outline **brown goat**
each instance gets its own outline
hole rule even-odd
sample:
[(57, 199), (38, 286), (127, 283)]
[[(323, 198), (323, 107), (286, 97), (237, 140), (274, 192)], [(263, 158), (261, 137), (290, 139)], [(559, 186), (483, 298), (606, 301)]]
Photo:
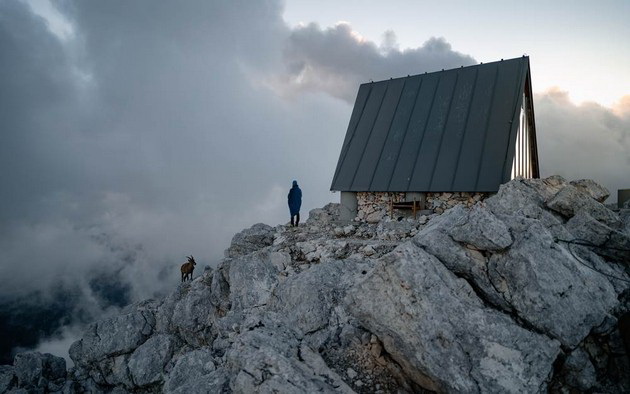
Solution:
[(186, 281), (186, 277), (190, 280), (192, 280), (193, 271), (196, 264), (196, 263), (193, 256), (192, 255), (190, 256), (186, 256), (188, 260), (189, 261), (181, 265), (181, 280), (182, 282)]

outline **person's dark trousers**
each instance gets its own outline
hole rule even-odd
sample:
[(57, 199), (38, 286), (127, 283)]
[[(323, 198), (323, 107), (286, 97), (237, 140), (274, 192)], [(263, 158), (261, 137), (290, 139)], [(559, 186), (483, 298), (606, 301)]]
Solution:
[[(299, 212), (298, 214), (294, 215), (291, 216), (291, 225), (294, 226), (298, 226), (300, 218)], [(294, 218), (295, 216), (295, 220), (294, 222)]]

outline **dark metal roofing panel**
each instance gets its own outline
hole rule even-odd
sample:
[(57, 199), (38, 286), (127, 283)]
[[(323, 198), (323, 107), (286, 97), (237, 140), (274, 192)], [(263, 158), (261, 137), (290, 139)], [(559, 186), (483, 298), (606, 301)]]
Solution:
[(405, 84), (398, 105), (398, 107), (391, 126), (376, 168), (371, 184), (371, 189), (382, 190), (388, 190), (394, 169), (398, 161), (402, 146), (409, 126), (416, 101), (419, 91), (421, 80), (420, 76), (416, 76), (405, 79)]
[(354, 132), (349, 141), (343, 160), (339, 165), (339, 170), (336, 179), (339, 190), (351, 190), (354, 177), (375, 121), (388, 86), (387, 82), (374, 83), (370, 87), (370, 93), (361, 116)]
[(442, 140), (447, 119), (452, 101), (454, 88), (457, 82), (458, 74), (452, 73), (442, 73), (436, 93), (434, 97), (432, 107), (416, 161), (415, 166), (408, 189), (417, 190), (430, 190), (430, 185), (433, 172)]
[[(529, 59), (524, 57), (509, 60), (361, 85), (341, 152), (331, 190), (351, 191), (497, 191), (500, 184), (508, 180), (522, 96), (529, 81)], [(531, 97), (531, 89), (526, 92)]]
[(481, 160), (482, 148), (484, 143), (487, 120), (489, 116), (492, 105), (492, 101), (496, 80), (498, 73), (498, 64), (494, 63), (476, 69), (478, 70), (476, 86), (471, 103), (468, 121), (460, 155), (458, 159), (457, 170), (452, 182), (451, 190), (475, 190), (479, 164)]
[[(498, 190), (501, 183), (505, 182), (504, 169), (508, 154), (508, 148), (511, 136), (516, 137), (516, 128), (518, 127), (519, 99), (522, 95), (524, 78), (522, 78), (522, 62), (508, 61), (500, 65), (495, 90), (495, 95), (489, 118), (481, 162), (475, 190), (489, 191)], [(509, 171), (507, 177), (509, 178)]]
[(356, 131), (357, 126), (362, 116), (364, 108), (371, 91), (371, 85), (361, 85), (361, 86), (357, 95), (347, 131), (343, 143), (338, 165), (335, 172), (334, 179), (337, 178), (342, 163), (347, 153), (349, 143), (352, 139), (353, 136)]
[[(418, 94), (415, 100), (414, 107), (398, 158), (388, 189), (380, 189), (381, 191), (390, 190), (394, 190), (407, 191), (408, 187), (426, 126), (434, 96), (440, 79), (439, 74), (423, 75)], [(420, 99), (422, 97), (427, 99)]]
[(467, 68), (460, 73), (453, 95), (450, 112), (443, 134), (440, 149), (432, 176), (432, 180), (428, 190), (442, 191), (443, 190), (450, 190), (455, 174), (467, 120), (470, 113), (470, 105), (478, 71), (478, 68)]
[(359, 164), (358, 169), (353, 182), (353, 188), (366, 190), (370, 190), (370, 185), (379, 159), (389, 132), (394, 116), (396, 112), (401, 94), (406, 79), (398, 79), (388, 84), (388, 88), (383, 100), (379, 113), (375, 122), (362, 158)]

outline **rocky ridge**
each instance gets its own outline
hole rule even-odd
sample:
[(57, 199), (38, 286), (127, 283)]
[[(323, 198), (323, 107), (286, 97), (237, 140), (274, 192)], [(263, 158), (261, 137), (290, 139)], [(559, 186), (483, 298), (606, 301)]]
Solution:
[(568, 182), (557, 176), (539, 180), (518, 179), (503, 185), (497, 194), (469, 208), (459, 205), (439, 215), (394, 219), (384, 218), (379, 223), (340, 222), (337, 203), (313, 210), (303, 228), (257, 224), (235, 235), (218, 268), (208, 270), (191, 282), (183, 283), (164, 300), (147, 300), (128, 307), (122, 315), (91, 324), (69, 351), (75, 366), (67, 371), (63, 358), (32, 352), (17, 355), (13, 366), (0, 366), (0, 392), (164, 392), (168, 393), (251, 392), (570, 392), (575, 391), (630, 392), (628, 350), (630, 343), (630, 210), (615, 212), (602, 205), (608, 192), (592, 181)]

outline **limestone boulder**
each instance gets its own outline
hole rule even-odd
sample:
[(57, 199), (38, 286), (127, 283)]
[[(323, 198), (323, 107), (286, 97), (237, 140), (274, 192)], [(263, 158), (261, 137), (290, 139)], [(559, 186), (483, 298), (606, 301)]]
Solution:
[[(216, 369), (211, 349), (207, 348), (201, 348), (186, 353), (179, 357), (176, 361), (173, 367), (167, 377), (164, 386), (164, 392), (168, 393), (181, 392), (188, 386), (192, 384), (197, 383), (199, 379), (215, 371)], [(204, 385), (198, 389), (203, 389)]]
[(559, 351), (559, 342), (521, 327), (508, 316), (484, 305), (465, 280), (458, 278), (433, 256), (411, 243), (405, 243), (383, 258), (380, 265), (362, 282), (350, 291), (347, 298), (348, 310), (371, 332), (381, 340), (385, 349), (417, 384), (429, 390), (444, 392), (537, 392), (545, 390), (547, 377), (551, 374), (553, 362)]
[(556, 243), (551, 233), (541, 223), (532, 223), (528, 229), (515, 235), (515, 241), (511, 248), (504, 253), (496, 254), (489, 258), (488, 270), (493, 286), (500, 291), (503, 296), (514, 309), (518, 316), (541, 331), (570, 347), (574, 347), (588, 335), (592, 328), (600, 325), (618, 302), (615, 288), (608, 278), (583, 265), (561, 244)]
[(584, 192), (572, 185), (567, 185), (551, 198), (546, 201), (546, 206), (552, 210), (557, 212), (567, 218), (572, 218), (578, 211), (586, 211), (591, 217), (608, 225), (618, 225), (620, 222), (618, 216), (604, 205), (593, 199), (589, 193)]
[(129, 372), (133, 381), (134, 385), (140, 387), (160, 382), (163, 380), (163, 371), (166, 364), (171, 358), (178, 342), (176, 338), (170, 335), (158, 334), (150, 338), (133, 352), (128, 361)]
[(509, 228), (490, 211), (484, 206), (479, 204), (474, 206), (469, 210), (460, 205), (446, 212), (441, 219), (448, 222), (440, 224), (444, 227), (448, 227), (447, 233), (456, 241), (471, 245), (479, 250), (499, 251), (508, 248), (512, 243), (512, 239)]
[(338, 221), (340, 217), (341, 205), (337, 203), (330, 203), (322, 208), (317, 208), (309, 211), (309, 215), (306, 221), (307, 224), (311, 225), (315, 224), (324, 225), (330, 224), (331, 222)]
[(232, 372), (230, 386), (233, 392), (240, 393), (265, 392), (337, 392), (340, 385), (330, 377), (336, 375), (323, 364), (315, 366), (308, 363), (313, 357), (300, 358), (300, 342), (296, 333), (286, 326), (267, 320), (261, 322), (259, 327), (247, 331), (237, 337), (234, 343), (226, 354), (226, 367)]
[(596, 375), (596, 371), (587, 353), (583, 349), (579, 348), (571, 353), (566, 359), (563, 365), (563, 372), (566, 376), (566, 381), (569, 386), (581, 392), (585, 392), (591, 389), (597, 382)]
[[(17, 381), (17, 386), (21, 389), (25, 389), (31, 392), (44, 392), (60, 390), (65, 382), (66, 376), (66, 360), (48, 353), (32, 352), (18, 353), (14, 359), (13, 372)], [(8, 388), (12, 382), (12, 378), (8, 378), (10, 372), (6, 370), (5, 383)]]
[(232, 239), (230, 246), (225, 252), (225, 256), (234, 258), (245, 255), (262, 248), (273, 244), (275, 230), (270, 226), (262, 223), (258, 223), (249, 228), (237, 233)]
[(164, 301), (158, 308), (156, 315), (158, 332), (176, 334), (191, 346), (202, 346), (211, 343), (216, 334), (213, 329), (213, 325), (220, 313), (219, 309), (213, 302), (213, 294), (211, 286), (212, 277), (201, 277), (194, 281), (182, 284), (170, 295)]
[(0, 365), (0, 393), (4, 393), (13, 387), (17, 382), (17, 378), (15, 377), (14, 370), (13, 366), (9, 365)]
[(589, 195), (595, 200), (600, 203), (602, 203), (609, 197), (610, 193), (606, 188), (592, 180), (588, 179), (581, 179), (579, 180), (575, 180), (570, 182), (570, 184), (577, 188), (581, 192)]
[(219, 393), (224, 393), (235, 392), (230, 389), (229, 382), (230, 375), (222, 369), (220, 369), (198, 376), (193, 376), (181, 385), (171, 390), (169, 389), (165, 390), (164, 393), (175, 394), (196, 394)]
[(89, 325), (80, 340), (72, 344), (69, 351), (71, 359), (74, 361), (75, 365), (82, 366), (111, 357), (131, 352), (147, 340), (152, 333), (155, 326), (155, 315), (147, 310), (138, 310), (109, 318)]
[(230, 300), (233, 309), (257, 308), (265, 305), (270, 297), (273, 290), (279, 281), (278, 277), (279, 273), (275, 265), (272, 263), (269, 251), (263, 250), (230, 261), (229, 272)]
[(488, 264), (489, 256), (476, 249), (468, 247), (457, 242), (448, 234), (449, 227), (447, 219), (443, 221), (438, 219), (420, 231), (413, 239), (414, 244), (421, 247), (434, 256), (448, 269), (458, 276), (464, 278), (472, 283), (486, 302), (506, 311), (511, 311), (512, 308), (499, 291), (495, 288), (488, 275)]
[(572, 237), (567, 240), (568, 246), (573, 245), (577, 245), (588, 247), (595, 253), (607, 258), (623, 263), (630, 262), (630, 233), (626, 232), (624, 226), (620, 224), (613, 227), (595, 219), (587, 212), (580, 211), (566, 223), (567, 230), (571, 233)]
[(358, 278), (370, 271), (374, 263), (369, 261), (364, 262), (335, 260), (327, 263), (319, 264), (299, 275), (292, 276), (279, 285), (274, 292), (269, 305), (270, 310), (277, 312), (287, 325), (305, 334), (314, 332), (328, 327), (334, 308), (340, 304), (346, 292)]

